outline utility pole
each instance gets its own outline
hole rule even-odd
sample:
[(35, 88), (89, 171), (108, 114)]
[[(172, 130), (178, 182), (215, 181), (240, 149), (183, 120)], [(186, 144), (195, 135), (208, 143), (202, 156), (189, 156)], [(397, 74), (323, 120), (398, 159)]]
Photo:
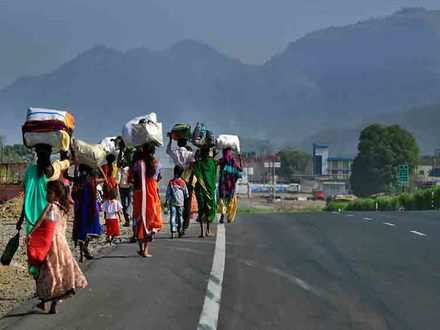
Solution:
[(276, 168), (280, 168), (281, 167), (281, 163), (280, 162), (273, 159), (269, 162), (265, 162), (264, 165), (264, 167), (269, 169), (272, 177), (272, 200), (275, 201), (276, 197)]

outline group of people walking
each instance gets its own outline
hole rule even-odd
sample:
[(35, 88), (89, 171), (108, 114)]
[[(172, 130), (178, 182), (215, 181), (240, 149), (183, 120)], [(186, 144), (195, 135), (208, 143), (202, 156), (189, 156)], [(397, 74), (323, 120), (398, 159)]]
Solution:
[[(98, 168), (92, 168), (84, 164), (76, 165), (74, 153), (61, 152), (59, 160), (51, 161), (52, 151), (50, 145), (40, 144), (35, 147), (36, 163), (29, 166), (25, 174), (23, 212), (17, 224), (18, 230), (25, 224), (29, 271), (36, 281), (37, 295), (41, 301), (37, 308), (56, 314), (58, 301), (74, 294), (76, 290), (88, 286), (87, 281), (69, 247), (66, 235), (66, 227), (69, 211), (73, 209), (73, 228), (72, 239), (80, 251), (79, 262), (94, 258), (88, 247), (92, 239), (102, 235), (100, 213), (104, 212), (106, 235), (110, 245), (120, 234), (120, 224), (124, 217), (124, 226), (132, 228), (133, 234), (130, 241), (138, 242), (140, 257), (151, 257), (150, 243), (163, 226), (163, 213), (158, 183), (162, 179), (159, 160), (155, 156), (156, 146), (148, 143), (131, 150), (125, 148), (122, 140), (118, 140), (119, 156), (108, 155), (106, 164)], [(200, 237), (211, 236), (210, 224), (215, 221), (218, 209), (220, 213), (219, 223), (234, 222), (237, 210), (236, 183), (241, 175), (241, 160), (236, 158), (231, 148), (224, 149), (220, 158), (214, 147), (201, 147), (193, 149), (186, 139), (178, 139), (175, 148), (171, 137), (166, 150), (175, 164), (173, 177), (168, 184), (164, 202), (169, 211), (171, 238), (184, 236), (196, 211), (200, 228)], [(69, 177), (70, 164), (75, 164), (74, 175)]]

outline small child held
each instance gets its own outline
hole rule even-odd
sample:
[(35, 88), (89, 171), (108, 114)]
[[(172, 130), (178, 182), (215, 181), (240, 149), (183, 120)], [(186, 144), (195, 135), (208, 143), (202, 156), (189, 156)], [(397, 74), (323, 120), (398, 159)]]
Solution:
[(115, 237), (120, 236), (120, 223), (122, 210), (122, 206), (121, 202), (117, 198), (117, 191), (115, 188), (108, 191), (108, 198), (103, 205), (103, 209), (105, 217), (106, 231), (107, 239), (110, 244), (111, 245)]
[(189, 193), (185, 181), (181, 177), (184, 170), (181, 166), (177, 165), (174, 169), (174, 178), (169, 182), (166, 195), (166, 204), (169, 208), (170, 212), (170, 220), (171, 238), (174, 238), (174, 234), (178, 231), (179, 238), (183, 235), (184, 229), (184, 225), (183, 214), (185, 202), (189, 197)]

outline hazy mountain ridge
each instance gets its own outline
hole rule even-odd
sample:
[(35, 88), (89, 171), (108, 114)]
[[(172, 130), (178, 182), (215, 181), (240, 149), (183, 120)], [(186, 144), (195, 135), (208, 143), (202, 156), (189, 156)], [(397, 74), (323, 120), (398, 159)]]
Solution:
[(79, 55), (52, 72), (39, 76), (22, 78), (0, 91), (0, 107), (3, 119), (0, 124), (1, 134), (19, 137), (19, 126), (23, 120), (25, 109), (30, 106), (40, 106), (71, 109), (78, 119), (78, 134), (92, 140), (118, 132), (125, 121), (136, 115), (153, 111), (158, 113), (167, 126), (176, 121), (204, 121), (218, 132), (239, 132), (243, 135), (259, 139), (270, 138), (280, 144), (299, 144), (305, 137), (321, 131), (335, 128), (354, 129), (364, 123), (366, 118), (385, 112), (398, 111), (413, 106), (440, 103), (440, 12), (413, 8), (400, 11), (386, 18), (377, 18), (344, 27), (331, 28), (313, 32), (290, 44), (284, 52), (273, 57), (261, 66), (247, 65), (199, 42), (186, 40), (164, 51), (153, 51), (143, 48), (123, 52), (102, 46), (97, 46)]

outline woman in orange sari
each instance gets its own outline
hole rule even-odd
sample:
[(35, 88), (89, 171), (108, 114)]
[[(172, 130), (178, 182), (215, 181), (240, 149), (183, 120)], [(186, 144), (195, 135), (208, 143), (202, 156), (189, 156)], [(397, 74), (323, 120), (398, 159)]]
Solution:
[(162, 228), (162, 213), (158, 187), (158, 181), (160, 180), (159, 163), (154, 156), (155, 150), (155, 146), (151, 144), (145, 144), (138, 152), (135, 158), (132, 172), (134, 187), (133, 212), (133, 216), (136, 223), (135, 235), (139, 243), (139, 250), (138, 254), (144, 257), (149, 257), (153, 256), (149, 252), (149, 243), (153, 240), (154, 234)]

